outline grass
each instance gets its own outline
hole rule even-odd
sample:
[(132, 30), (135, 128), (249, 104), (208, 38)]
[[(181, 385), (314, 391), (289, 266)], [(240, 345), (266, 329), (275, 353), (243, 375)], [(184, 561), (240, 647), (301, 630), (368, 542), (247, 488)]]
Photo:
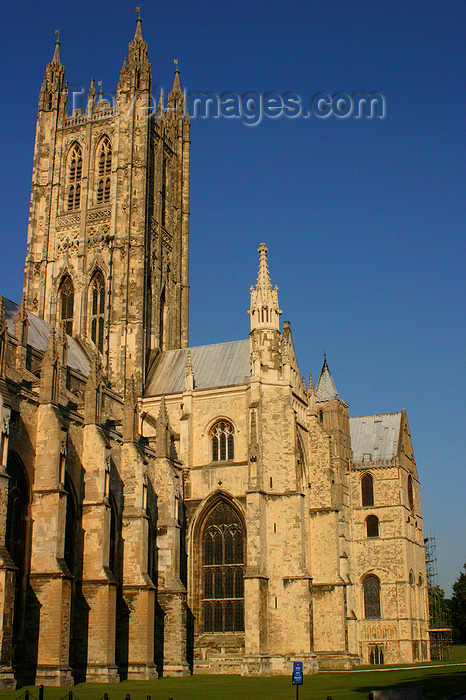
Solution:
[[(292, 686), (290, 677), (254, 678), (245, 678), (238, 676), (208, 676), (200, 675), (183, 678), (164, 678), (151, 682), (124, 681), (118, 684), (78, 684), (72, 689), (79, 700), (100, 700), (107, 691), (110, 700), (125, 700), (126, 694), (130, 694), (132, 700), (146, 700), (148, 694), (154, 700), (249, 700), (295, 700), (297, 690)], [(325, 700), (329, 695), (334, 700), (366, 699), (371, 690), (385, 688), (423, 686), (423, 700), (446, 700), (466, 689), (466, 666), (453, 665), (466, 662), (466, 646), (453, 648), (452, 658), (449, 664), (443, 666), (436, 663), (430, 668), (420, 664), (407, 669), (373, 670), (365, 672), (323, 673), (305, 677), (303, 686), (299, 688), (299, 700)], [(45, 688), (44, 700), (58, 700), (68, 697), (68, 690), (64, 688)], [(25, 688), (15, 691), (0, 691), (0, 700), (14, 700), (24, 693)], [(34, 693), (33, 700), (37, 699), (37, 688), (28, 688)]]

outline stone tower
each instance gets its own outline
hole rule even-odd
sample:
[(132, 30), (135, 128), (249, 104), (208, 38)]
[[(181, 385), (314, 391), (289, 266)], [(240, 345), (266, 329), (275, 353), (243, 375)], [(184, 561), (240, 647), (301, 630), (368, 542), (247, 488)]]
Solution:
[(27, 309), (54, 326), (64, 324), (66, 332), (100, 353), (100, 361), (114, 390), (124, 391), (128, 378), (134, 376), (136, 393), (141, 393), (148, 369), (159, 351), (188, 346), (189, 117), (185, 116), (184, 95), (181, 91), (178, 68), (166, 108), (161, 97), (156, 111), (151, 95), (151, 69), (139, 19), (122, 68), (113, 104), (96, 93), (92, 78), (85, 110), (76, 109), (68, 116), (68, 90), (57, 41), (52, 60), (47, 67), (39, 98), (24, 286), (24, 298)]

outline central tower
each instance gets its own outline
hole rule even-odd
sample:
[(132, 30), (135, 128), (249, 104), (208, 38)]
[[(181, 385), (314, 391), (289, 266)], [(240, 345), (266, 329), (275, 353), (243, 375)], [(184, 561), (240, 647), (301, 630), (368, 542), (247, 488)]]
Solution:
[(151, 94), (151, 69), (139, 19), (122, 68), (113, 104), (96, 93), (92, 78), (85, 109), (75, 109), (68, 116), (68, 90), (57, 42), (40, 91), (33, 169), (33, 175), (24, 284), (24, 300), (28, 310), (55, 326), (64, 324), (68, 333), (99, 354), (101, 363), (114, 389), (124, 392), (127, 380), (134, 376), (137, 393), (143, 391), (147, 371), (158, 351), (186, 347), (188, 343), (189, 126), (177, 68), (166, 108), (161, 95), (157, 110)]

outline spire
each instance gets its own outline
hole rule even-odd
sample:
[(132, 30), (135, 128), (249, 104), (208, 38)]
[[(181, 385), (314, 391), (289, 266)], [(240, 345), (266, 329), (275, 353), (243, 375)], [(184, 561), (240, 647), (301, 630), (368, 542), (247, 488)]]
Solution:
[(53, 55), (51, 64), (54, 66), (58, 66), (61, 65), (60, 54), (59, 49), (60, 45), (59, 36), (59, 31), (61, 30), (55, 30), (55, 33), (57, 37), (55, 44), (54, 54)]
[(133, 42), (143, 42), (143, 38), (142, 34), (141, 25), (142, 21), (140, 15), (138, 16), (137, 23), (135, 33), (133, 40)]
[(259, 255), (259, 268), (256, 288), (251, 286), (250, 291), (251, 300), (249, 314), (251, 318), (251, 331), (257, 329), (272, 329), (279, 330), (279, 315), (283, 312), (279, 309), (278, 300), (278, 287), (272, 288), (268, 267), (267, 258), (267, 248), (265, 243), (261, 243), (258, 249)]
[(315, 391), (316, 400), (319, 402), (331, 400), (340, 398), (339, 396), (327, 363), (326, 355), (324, 352), (324, 361)]
[(180, 73), (178, 63), (178, 59), (174, 59), (175, 69), (175, 73), (174, 82), (172, 90), (172, 92), (181, 92), (179, 75)]

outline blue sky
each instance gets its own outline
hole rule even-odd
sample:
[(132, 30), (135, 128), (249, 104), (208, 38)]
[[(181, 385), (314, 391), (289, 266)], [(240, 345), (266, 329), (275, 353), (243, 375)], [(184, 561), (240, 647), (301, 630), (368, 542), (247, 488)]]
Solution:
[[(283, 2), (179, 2), (142, 4), (143, 36), (148, 43), (154, 83), (170, 90), (173, 79), (173, 59), (178, 57), (182, 84), (191, 92), (298, 93), (306, 103), (317, 93), (379, 92), (386, 100), (385, 119), (291, 118), (266, 119), (254, 127), (233, 119), (192, 119), (190, 255), (191, 313), (190, 342), (194, 345), (248, 337), (249, 286), (256, 280), (259, 242), (266, 241), (273, 284), (278, 284), (282, 319), (290, 321), (302, 374), (319, 375), (324, 348), (340, 395), (349, 402), (351, 415), (407, 410), (421, 483), (425, 534), (436, 535), (440, 583), (448, 593), (466, 558), (465, 543), (464, 396), (464, 240), (465, 218), (464, 163), (464, 51), (462, 31), (466, 10), (463, 2), (371, 1)], [(113, 93), (136, 19), (133, 4), (84, 0), (79, 3), (21, 1), (2, 5), (1, 55), (3, 70), (0, 114), (2, 133), (0, 291), (17, 302), (21, 295), (38, 93), (47, 62), (51, 59), (56, 28), (60, 27), (61, 55), (69, 83), (88, 87), (91, 76), (103, 81), (104, 91)]]

